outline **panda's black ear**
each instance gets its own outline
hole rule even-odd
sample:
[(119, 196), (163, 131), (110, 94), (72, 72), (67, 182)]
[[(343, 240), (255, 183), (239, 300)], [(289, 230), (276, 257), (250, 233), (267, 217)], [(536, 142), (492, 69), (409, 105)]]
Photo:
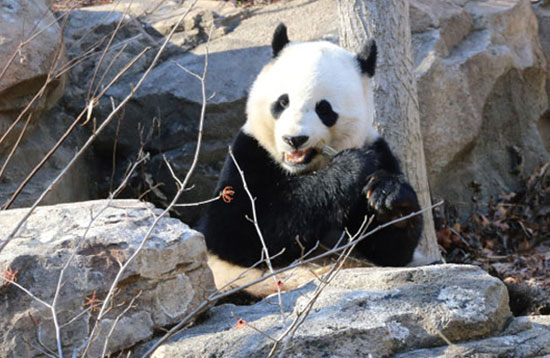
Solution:
[(374, 75), (375, 71), (377, 56), (377, 47), (375, 42), (373, 39), (369, 39), (363, 46), (360, 52), (356, 56), (362, 73), (370, 77)]
[(287, 35), (287, 30), (286, 26), (282, 23), (280, 23), (275, 30), (272, 41), (272, 56), (273, 58), (277, 57), (280, 51), (290, 42)]

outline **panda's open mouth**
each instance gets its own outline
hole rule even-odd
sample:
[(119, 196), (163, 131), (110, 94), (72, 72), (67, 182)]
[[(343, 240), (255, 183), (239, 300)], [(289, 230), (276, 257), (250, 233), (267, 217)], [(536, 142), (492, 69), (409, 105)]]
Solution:
[(313, 148), (308, 148), (308, 149), (289, 152), (284, 152), (284, 161), (288, 164), (294, 166), (298, 166), (308, 164), (313, 158), (317, 154), (317, 150)]

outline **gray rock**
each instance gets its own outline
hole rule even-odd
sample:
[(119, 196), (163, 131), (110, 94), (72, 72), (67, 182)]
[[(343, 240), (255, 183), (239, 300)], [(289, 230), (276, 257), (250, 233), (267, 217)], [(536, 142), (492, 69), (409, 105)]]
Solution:
[[(60, 41), (60, 29), (48, 8), (44, 0), (19, 1), (15, 0), (2, 0), (0, 4), (0, 74), (0, 133), (4, 134), (21, 112), (45, 83), (52, 66), (61, 66), (65, 62), (64, 49), (63, 45)], [(33, 102), (32, 109), (34, 116), (27, 130), (31, 130), (40, 114), (51, 107), (62, 96), (64, 76), (49, 85), (39, 99)], [(0, 145), (0, 158), (5, 157), (17, 139), (26, 119), (26, 115)], [(28, 42), (18, 50), (20, 45), (24, 40)], [(14, 52), (16, 56), (12, 59)], [(54, 63), (55, 58), (59, 60)]]
[(396, 358), (452, 358), (457, 357), (472, 358), (476, 357), (491, 358), (501, 357), (514, 358), (546, 358), (550, 357), (550, 316), (517, 317), (509, 326), (516, 326), (520, 330), (515, 332), (504, 332), (500, 335), (494, 337), (466, 343), (461, 343), (436, 348), (415, 350), (393, 356)]
[[(137, 248), (154, 219), (162, 211), (149, 204), (133, 200), (117, 200), (110, 202), (102, 200), (37, 208), (23, 228), (0, 254), (0, 270), (18, 271), (17, 282), (48, 304), (52, 303), (61, 268), (76, 249), (76, 254), (67, 269), (56, 305), (64, 350), (67, 357), (86, 342), (98, 312), (85, 304), (90, 297), (104, 299), (118, 271), (120, 263), (124, 263)], [(212, 275), (206, 263), (206, 249), (202, 235), (174, 218), (161, 218), (143, 248), (120, 278), (112, 307), (100, 324), (101, 332), (91, 347), (91, 356), (99, 357), (107, 334), (118, 316), (126, 309), (133, 298), (137, 297), (132, 307), (121, 317), (108, 342), (107, 352), (115, 352), (151, 338), (156, 329), (175, 323), (204, 300), (214, 287)], [(56, 352), (56, 344), (51, 311), (11, 284), (0, 286), (0, 357), (30, 357), (39, 355), (41, 349), (37, 341), (38, 333), (44, 346)], [(28, 209), (0, 211), (0, 238), (4, 238)], [(98, 217), (92, 222), (93, 215)]]
[[(69, 104), (79, 110), (87, 104), (82, 100), (88, 97), (89, 86), (94, 82), (94, 86), (98, 87), (98, 78), (93, 79), (95, 71), (100, 74), (106, 71), (104, 79), (100, 82), (105, 86), (141, 52), (149, 46), (150, 50), (128, 70), (108, 93), (118, 100), (124, 98), (129, 92), (131, 85), (137, 82), (156, 54), (157, 50), (179, 18), (188, 11), (188, 2), (156, 0), (152, 1), (128, 1), (124, 0), (104, 5), (87, 7), (71, 13), (65, 31), (68, 53), (72, 59), (93, 50), (93, 54), (71, 71), (71, 86), (76, 92), (70, 94)], [(165, 61), (173, 65), (174, 58), (182, 54), (206, 40), (212, 21), (217, 25), (213, 34), (213, 38), (217, 38), (234, 28), (247, 13), (246, 9), (238, 9), (226, 2), (207, 0), (200, 0), (187, 15), (179, 26), (159, 61), (161, 65)], [(96, 68), (109, 39), (120, 22), (120, 27), (113, 39), (110, 50), (106, 52), (98, 69)], [(106, 101), (106, 111), (111, 109), (110, 101)], [(123, 46), (127, 46), (122, 53), (117, 53)], [(137, 121), (134, 125), (133, 132), (137, 131)], [(170, 78), (169, 83), (178, 78)], [(125, 144), (123, 135), (121, 144)], [(160, 89), (159, 93), (165, 93)]]
[(417, 0), (411, 2), (411, 16), (423, 139), (432, 194), (457, 206), (461, 216), (467, 217), (477, 205), (500, 193), (518, 189), (522, 178), (550, 158), (536, 126), (547, 107), (545, 88), (546, 65), (539, 43), (536, 18), (528, 1), (477, 1), (449, 0), (443, 1)]
[[(37, 122), (33, 130), (26, 134), (18, 146), (0, 181), (0, 206), (4, 205), (12, 196), (24, 180), (51, 148), (55, 147), (56, 143), (66, 130), (73, 118), (68, 116), (56, 105), (53, 109), (45, 113)], [(12, 204), (11, 208), (30, 207), (71, 159), (77, 151), (82, 142), (90, 134), (83, 128), (76, 128), (73, 133), (55, 152), (23, 189)], [(87, 200), (95, 196), (96, 188), (90, 169), (90, 154), (86, 154), (71, 170), (67, 171), (56, 187), (46, 195), (41, 205), (48, 205), (60, 203)], [(0, 160), (0, 165), (5, 157)]]
[[(59, 107), (46, 111), (54, 106), (63, 93), (66, 74), (48, 85), (41, 96), (33, 102), (26, 114), (21, 114), (45, 83), (52, 66), (57, 70), (66, 62), (64, 46), (60, 41), (62, 37), (59, 26), (43, 0), (16, 1), (0, 1), (0, 73), (6, 68), (6, 72), (0, 76), (0, 136), (1, 138), (20, 115), (22, 117), (10, 133), (0, 144), (0, 168), (5, 167), (0, 179), (0, 208), (10, 199), (22, 182), (55, 144), (73, 120), (59, 111)], [(75, 153), (82, 130), (77, 128), (69, 139), (65, 141), (36, 174), (19, 195), (11, 207), (29, 206), (44, 190)], [(89, 180), (89, 171), (87, 165), (81, 162), (72, 170), (66, 173), (58, 188), (48, 194), (42, 204), (48, 204), (89, 199), (95, 189)], [(6, 162), (25, 125), (29, 112), (33, 116), (8, 164)], [(34, 34), (38, 34), (25, 45), (8, 66), (9, 60), (21, 42), (31, 38)], [(59, 49), (57, 66), (53, 61)]]
[[(323, 292), (306, 320), (296, 333), (284, 355), (286, 357), (354, 357), (365, 356), (380, 357), (423, 347), (431, 347), (443, 344), (440, 334), (455, 342), (482, 338), (500, 331), (511, 316), (508, 306), (508, 296), (504, 284), (475, 266), (441, 265), (417, 268), (367, 268), (343, 270)], [(227, 304), (213, 308), (208, 319), (199, 325), (184, 331), (169, 342), (161, 345), (153, 355), (154, 358), (177, 357), (236, 357), (267, 356), (274, 342), (269, 337), (277, 337), (285, 331), (297, 313), (305, 307), (317, 284), (313, 282), (301, 288), (281, 295), (287, 317), (282, 321), (276, 296), (272, 296), (252, 306), (242, 307)], [(247, 322), (244, 327), (236, 327), (238, 318)]]

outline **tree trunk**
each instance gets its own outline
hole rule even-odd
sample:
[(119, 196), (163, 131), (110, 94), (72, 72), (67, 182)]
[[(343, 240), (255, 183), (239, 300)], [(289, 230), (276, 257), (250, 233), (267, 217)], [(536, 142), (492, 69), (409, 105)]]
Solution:
[[(340, 22), (339, 34), (341, 46), (357, 53), (367, 38), (374, 38), (378, 48), (378, 60), (374, 78), (375, 124), (379, 132), (389, 143), (394, 152), (400, 160), (404, 173), (417, 192), (422, 208), (429, 207), (431, 203), (422, 138), (420, 128), (416, 81), (413, 71), (414, 67), (409, 19), (409, 0), (338, 0), (338, 10)], [(418, 249), (427, 262), (441, 260), (435, 233), (431, 209), (423, 214), (424, 230)]]

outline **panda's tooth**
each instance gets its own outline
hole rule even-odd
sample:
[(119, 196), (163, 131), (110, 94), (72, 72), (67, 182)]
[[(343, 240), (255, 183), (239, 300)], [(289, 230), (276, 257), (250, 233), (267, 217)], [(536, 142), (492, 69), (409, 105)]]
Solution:
[(305, 159), (308, 153), (309, 149), (305, 149), (307, 150), (301, 150), (290, 152), (285, 153), (285, 160), (291, 163), (299, 164), (305, 161)]

